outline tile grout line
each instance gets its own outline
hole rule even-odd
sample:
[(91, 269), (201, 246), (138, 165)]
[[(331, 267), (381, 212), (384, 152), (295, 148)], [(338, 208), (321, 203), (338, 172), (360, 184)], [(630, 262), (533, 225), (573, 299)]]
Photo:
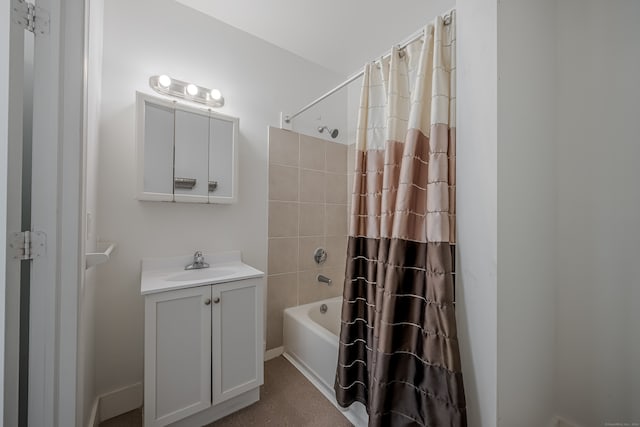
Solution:
[(297, 135), (298, 145), (298, 201), (297, 209), (298, 213), (298, 230), (296, 238), (296, 255), (297, 259), (296, 264), (296, 305), (299, 306), (301, 298), (300, 273), (300, 247), (301, 249), (300, 233), (302, 220), (301, 203), (303, 197), (302, 194), (302, 179), (303, 173), (302, 162), (303, 152), (302, 154), (303, 147), (301, 134), (298, 131)]

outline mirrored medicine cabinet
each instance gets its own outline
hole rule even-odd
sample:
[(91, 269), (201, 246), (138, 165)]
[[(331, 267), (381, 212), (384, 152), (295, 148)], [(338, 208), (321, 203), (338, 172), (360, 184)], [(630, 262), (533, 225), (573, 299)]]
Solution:
[(136, 96), (137, 110), (137, 154), (138, 172), (137, 195), (138, 200), (202, 203), (234, 203), (237, 199), (237, 189), (238, 149), (237, 145), (239, 120), (210, 110), (187, 105), (137, 92)]

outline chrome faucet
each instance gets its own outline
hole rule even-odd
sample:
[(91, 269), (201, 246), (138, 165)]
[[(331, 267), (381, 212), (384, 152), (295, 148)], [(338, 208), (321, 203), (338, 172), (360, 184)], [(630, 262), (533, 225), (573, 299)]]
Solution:
[(332, 284), (332, 280), (329, 278), (321, 274), (319, 274), (316, 279), (317, 279), (318, 282), (324, 283), (328, 285), (330, 285)]
[(203, 253), (200, 251), (196, 251), (194, 254), (193, 262), (185, 267), (185, 270), (199, 269), (208, 268), (210, 267), (210, 265), (204, 261)]

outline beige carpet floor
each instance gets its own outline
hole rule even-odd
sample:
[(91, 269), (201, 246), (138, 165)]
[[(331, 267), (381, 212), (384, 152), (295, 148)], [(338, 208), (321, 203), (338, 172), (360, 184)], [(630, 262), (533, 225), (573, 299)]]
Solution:
[[(252, 426), (281, 427), (347, 427), (352, 425), (304, 376), (283, 357), (278, 357), (265, 363), (265, 383), (261, 388), (260, 401), (246, 408), (208, 425), (207, 427), (248, 427)], [(139, 409), (101, 423), (99, 427), (142, 427), (142, 410)]]

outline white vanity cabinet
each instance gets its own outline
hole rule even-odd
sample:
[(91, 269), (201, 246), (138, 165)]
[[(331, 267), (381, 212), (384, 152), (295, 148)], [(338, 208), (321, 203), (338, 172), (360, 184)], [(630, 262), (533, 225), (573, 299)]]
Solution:
[(144, 426), (164, 426), (172, 423), (176, 425), (197, 426), (212, 422), (259, 399), (259, 387), (263, 381), (263, 278), (254, 278), (145, 294), (145, 363)]

